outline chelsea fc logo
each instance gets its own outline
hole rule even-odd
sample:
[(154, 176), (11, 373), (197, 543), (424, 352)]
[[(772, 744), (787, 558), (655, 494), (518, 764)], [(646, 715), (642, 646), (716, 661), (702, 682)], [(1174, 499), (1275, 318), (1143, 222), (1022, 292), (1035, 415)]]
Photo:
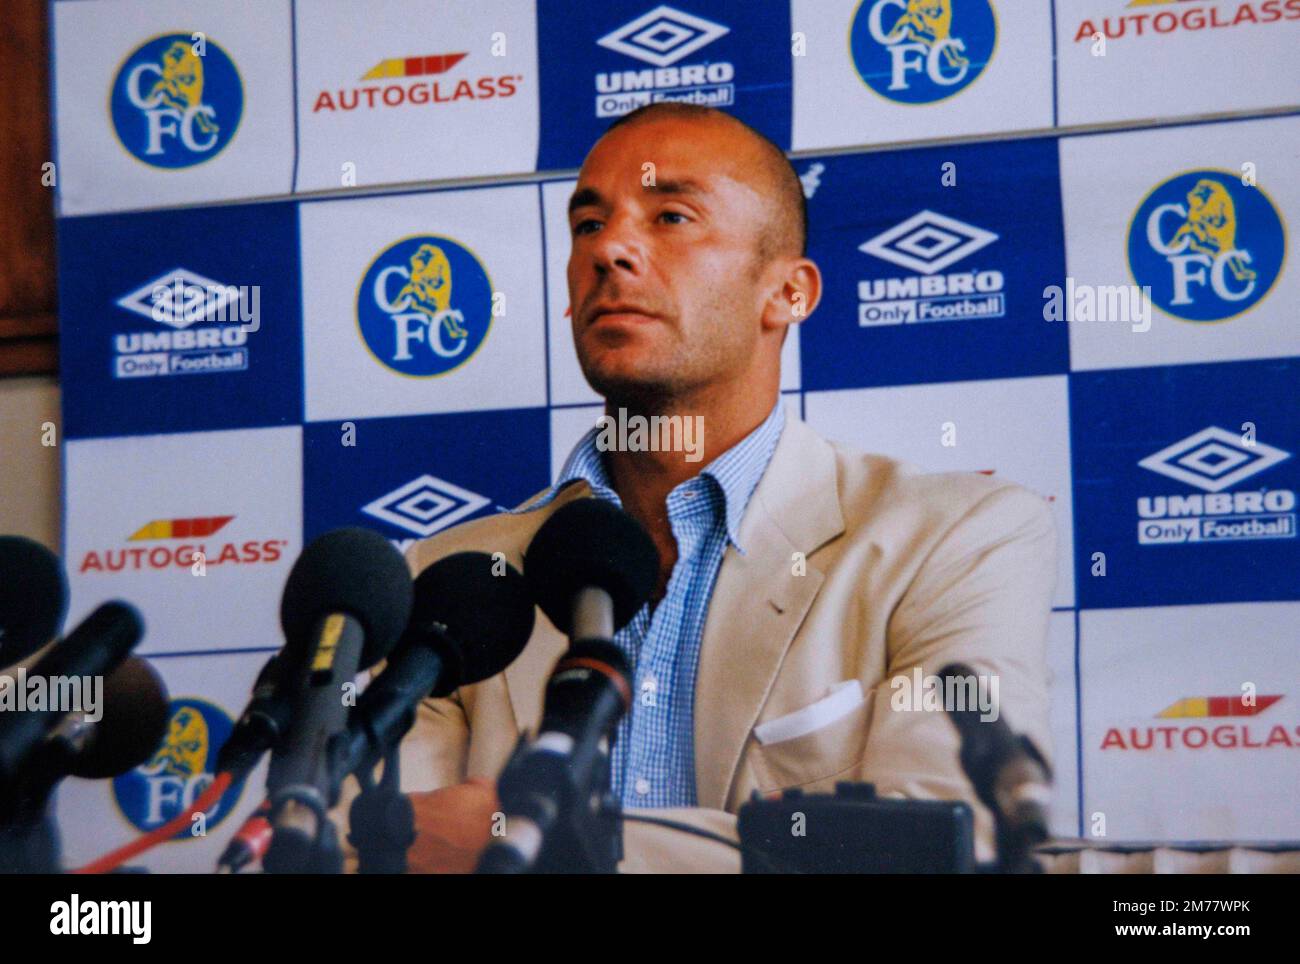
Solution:
[(218, 155), (233, 138), (241, 119), (243, 108), (243, 87), (238, 71), (226, 52), (202, 34), (173, 33), (151, 39), (130, 54), (119, 70), (112, 87), (110, 110), (116, 134), (126, 149), (139, 160), (158, 168), (179, 169), (197, 165)]
[[(162, 744), (149, 761), (112, 780), (113, 794), (124, 815), (140, 831), (152, 831), (191, 807), (194, 802), (213, 782), (217, 755), (233, 729), (233, 721), (221, 708), (207, 701), (194, 698), (179, 698), (171, 701), (168, 728)], [(245, 779), (233, 783), (206, 813), (206, 831), (215, 828), (234, 809), (242, 793)], [(174, 839), (179, 840), (196, 838), (190, 827), (179, 831)]]
[(447, 237), (424, 235), (399, 240), (381, 253), (364, 274), (357, 294), (357, 318), (362, 338), (374, 357), (391, 370), (407, 376), (426, 377), (445, 374), (467, 363), (487, 337), (492, 315), (492, 291), (489, 277), (477, 257), (459, 243)]
[(1195, 170), (1172, 177), (1155, 188), (1140, 205), (1130, 226), (1127, 246), (1130, 267), (1137, 285), (1150, 286), (1152, 303), (1174, 316), (1192, 322), (1222, 321), (1244, 312), (1264, 298), (1282, 271), (1285, 255), (1285, 232), (1276, 208), (1258, 186), (1245, 186), (1238, 176), (1211, 170)]
[(989, 0), (861, 0), (850, 27), (850, 50), (855, 68), (865, 84), (886, 99), (905, 104), (924, 104), (942, 100), (966, 88), (982, 73), (993, 54), (997, 30), (995, 17)]

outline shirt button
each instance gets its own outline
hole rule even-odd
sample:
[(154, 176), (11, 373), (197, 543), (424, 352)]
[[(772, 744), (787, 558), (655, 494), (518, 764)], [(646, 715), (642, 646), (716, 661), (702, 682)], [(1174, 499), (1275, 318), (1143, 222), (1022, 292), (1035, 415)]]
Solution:
[(640, 796), (645, 796), (649, 794), (651, 790), (651, 786), (649, 780), (643, 777), (636, 779), (634, 787), (636, 793)]
[(644, 680), (641, 685), (641, 701), (643, 706), (650, 707), (656, 705), (657, 680), (652, 677)]

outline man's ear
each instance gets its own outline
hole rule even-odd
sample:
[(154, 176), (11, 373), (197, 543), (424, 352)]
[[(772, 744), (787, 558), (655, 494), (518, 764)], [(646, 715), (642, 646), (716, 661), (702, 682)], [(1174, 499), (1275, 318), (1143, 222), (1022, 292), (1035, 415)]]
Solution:
[(816, 309), (822, 295), (822, 278), (817, 264), (808, 258), (792, 258), (782, 262), (775, 288), (765, 304), (762, 319), (763, 326), (768, 329), (781, 328), (804, 321)]

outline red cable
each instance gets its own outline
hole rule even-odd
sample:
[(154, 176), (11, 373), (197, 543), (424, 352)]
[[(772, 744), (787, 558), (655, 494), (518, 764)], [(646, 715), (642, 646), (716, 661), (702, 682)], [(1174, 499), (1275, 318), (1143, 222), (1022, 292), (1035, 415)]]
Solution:
[(171, 820), (152, 831), (72, 872), (76, 874), (101, 874), (110, 872), (132, 858), (173, 837), (188, 826), (193, 814), (204, 812), (219, 800), (232, 781), (232, 773), (222, 772), (216, 776), (213, 782), (194, 802), (190, 807)]

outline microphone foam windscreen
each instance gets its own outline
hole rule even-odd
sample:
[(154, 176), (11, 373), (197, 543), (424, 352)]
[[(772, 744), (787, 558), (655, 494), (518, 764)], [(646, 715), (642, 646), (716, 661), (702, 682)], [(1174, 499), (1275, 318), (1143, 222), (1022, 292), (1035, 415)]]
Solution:
[(70, 770), (71, 775), (88, 779), (106, 779), (126, 772), (150, 759), (164, 741), (169, 715), (168, 695), (160, 677), (146, 660), (132, 656), (122, 663), (104, 682), (101, 718)]
[(310, 636), (320, 619), (331, 613), (346, 613), (361, 623), (366, 636), (360, 666), (366, 669), (386, 656), (399, 639), (408, 622), (412, 604), (412, 585), (409, 570), (401, 554), (383, 537), (373, 531), (357, 527), (335, 529), (315, 539), (304, 550), (290, 572), (282, 598), (281, 622), (286, 638), (286, 648), (296, 658), (310, 647)]
[(0, 667), (12, 666), (45, 645), (60, 632), (66, 613), (68, 594), (66, 579), (61, 561), (45, 546), (21, 536), (0, 536)]
[(517, 569), (482, 552), (461, 552), (439, 560), (420, 573), (414, 584), (415, 597), (410, 630), (420, 634), (432, 623), (443, 624), (460, 655), (460, 677), (451, 687), (476, 683), (502, 672), (523, 650), (532, 632), (535, 616), (534, 604), (524, 579)]
[(559, 631), (571, 634), (572, 606), (576, 593), (587, 586), (603, 589), (613, 599), (616, 630), (623, 627), (651, 596), (657, 578), (658, 554), (650, 537), (636, 520), (613, 504), (589, 497), (568, 503), (555, 512), (539, 529), (525, 555), (525, 576), (536, 601)]

